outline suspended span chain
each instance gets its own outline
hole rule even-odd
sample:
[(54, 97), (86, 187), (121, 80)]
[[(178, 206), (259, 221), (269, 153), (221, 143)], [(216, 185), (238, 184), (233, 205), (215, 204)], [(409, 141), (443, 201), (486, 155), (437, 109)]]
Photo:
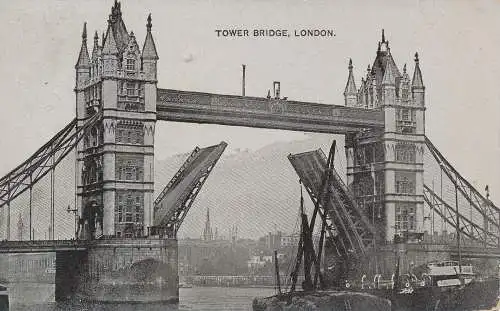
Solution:
[[(492, 232), (483, 226), (475, 223), (470, 219), (459, 212), (458, 217), (460, 217), (460, 232), (465, 236), (470, 239), (491, 247), (498, 247), (499, 234)], [(424, 185), (424, 200), (432, 209), (436, 213), (447, 223), (456, 229), (458, 225), (456, 219), (456, 208), (448, 204), (432, 190), (426, 185)], [(441, 210), (441, 206), (445, 207), (445, 209)]]
[(200, 149), (197, 146), (185, 162), (166, 186), (154, 202), (154, 226), (165, 228), (171, 232), (176, 233), (204, 183), (227, 146), (227, 143), (221, 142), (220, 144)]
[(97, 112), (89, 117), (81, 127), (76, 130), (77, 118), (74, 119), (51, 139), (39, 149), (29, 158), (17, 167), (0, 179), (0, 209), (20, 195), (56, 167), (59, 162), (74, 148), (90, 128), (96, 124), (100, 117), (101, 113)]
[(431, 153), (443, 171), (457, 188), (458, 190), (477, 212), (479, 212), (490, 225), (494, 227), (494, 231), (498, 233), (500, 232), (500, 226), (499, 221), (500, 209), (488, 199), (481, 195), (479, 191), (474, 188), (465, 178), (461, 176), (458, 172), (436, 148), (426, 136), (425, 142)]
[[(322, 180), (328, 166), (326, 157), (322, 150), (317, 150), (293, 155), (289, 154), (288, 158), (314, 203), (319, 199), (321, 203), (322, 217), (326, 217), (327, 227), (329, 227), (329, 235), (336, 247), (338, 253), (347, 256), (347, 254), (354, 252), (361, 256), (366, 254), (367, 250), (374, 246), (375, 230), (368, 219), (357, 205), (352, 195), (334, 168), (332, 166), (325, 193), (321, 191)], [(318, 195), (325, 195), (320, 199)]]

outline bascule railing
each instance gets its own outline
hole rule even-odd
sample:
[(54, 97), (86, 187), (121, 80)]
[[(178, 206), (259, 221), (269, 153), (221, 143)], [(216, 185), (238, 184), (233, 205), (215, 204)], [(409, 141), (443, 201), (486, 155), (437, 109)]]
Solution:
[[(155, 201), (154, 212), (154, 220), (153, 235), (168, 235), (175, 236), (178, 229), (206, 180), (227, 146), (227, 143), (221, 142), (220, 144), (204, 148), (195, 147), (195, 149), (160, 194)], [(174, 202), (168, 200), (174, 198)]]

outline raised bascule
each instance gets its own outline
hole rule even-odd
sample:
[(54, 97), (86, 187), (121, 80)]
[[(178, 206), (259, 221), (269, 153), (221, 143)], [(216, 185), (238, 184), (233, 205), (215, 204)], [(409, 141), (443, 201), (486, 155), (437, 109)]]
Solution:
[[(3, 210), (5, 239), (0, 245), (0, 274), (7, 279), (16, 265), (42, 253), (53, 254), (55, 259), (55, 300), (71, 297), (100, 301), (178, 301), (177, 258), (176, 234), (195, 198), (226, 147), (226, 143), (194, 150), (162, 192), (154, 199), (154, 164), (155, 124), (160, 121), (190, 122), (337, 134), (345, 135), (345, 155), (347, 159), (347, 178), (342, 178), (320, 150), (288, 156), (312, 200), (319, 205), (329, 233), (326, 253), (342, 257), (350, 253), (375, 254), (369, 268), (374, 273), (388, 273), (394, 266), (395, 253), (404, 254), (402, 268), (407, 269), (424, 261), (452, 256), (500, 258), (500, 210), (461, 176), (430, 141), (425, 134), (425, 92), (419, 56), (415, 54), (413, 74), (411, 80), (405, 64), (401, 72), (391, 54), (389, 43), (383, 32), (373, 64), (357, 89), (350, 60), (343, 106), (296, 101), (280, 97), (279, 92), (266, 98), (163, 89), (157, 87), (158, 54), (153, 37), (152, 18), (147, 16), (146, 37), (141, 49), (133, 32), (129, 32), (122, 18), (121, 4), (115, 1), (103, 37), (94, 34), (92, 52), (88, 52), (86, 23), (83, 29), (81, 46), (76, 65), (76, 118), (26, 161), (0, 179), (0, 206)], [(55, 169), (73, 149), (76, 154), (76, 240), (54, 240), (55, 214)], [(32, 210), (33, 186), (47, 176), (50, 180), (51, 201), (49, 205), (51, 225), (48, 240), (35, 239), (32, 233)], [(28, 194), (30, 240), (21, 241), (11, 240), (11, 204), (23, 194)], [(10, 256), (16, 253), (23, 258), (14, 262)], [(457, 242), (462, 242), (463, 250), (456, 249)], [(457, 227), (462, 238), (457, 241)]]

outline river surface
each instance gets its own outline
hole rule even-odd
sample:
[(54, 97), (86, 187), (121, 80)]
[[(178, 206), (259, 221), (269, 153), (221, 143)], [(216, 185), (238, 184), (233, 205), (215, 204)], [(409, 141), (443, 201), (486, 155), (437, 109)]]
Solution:
[(156, 305), (127, 304), (113, 305), (109, 304), (103, 305), (87, 305), (75, 303), (70, 304), (50, 303), (37, 302), (37, 296), (41, 298), (45, 290), (49, 291), (52, 288), (39, 288), (31, 290), (22, 295), (17, 295), (15, 301), (11, 301), (11, 310), (19, 311), (23, 310), (34, 311), (91, 310), (130, 311), (140, 310), (185, 311), (220, 311), (224, 310), (245, 311), (252, 311), (252, 299), (258, 296), (262, 297), (269, 296), (274, 294), (274, 289), (270, 288), (242, 288), (220, 287), (193, 287), (193, 288), (180, 288), (180, 301), (178, 305), (170, 305), (166, 304)]
[[(274, 294), (274, 289), (270, 288), (242, 288), (220, 287), (204, 287), (180, 288), (180, 303), (175, 305), (163, 304), (152, 305), (150, 304), (124, 304), (116, 305), (112, 304), (100, 305), (90, 305), (74, 303), (58, 303), (48, 302), (44, 303), (36, 299), (42, 299), (46, 293), (53, 291), (53, 287), (49, 286), (38, 285), (28, 289), (25, 288), (21, 296), (21, 292), (11, 294), (17, 299), (11, 301), (11, 305), (10, 310), (19, 311), (23, 310), (34, 311), (61, 311), (72, 310), (95, 311), (141, 311), (145, 310), (160, 311), (223, 311), (229, 310), (233, 311), (252, 311), (252, 302), (255, 297), (262, 297), (269, 296)], [(500, 310), (495, 307), (493, 310)]]

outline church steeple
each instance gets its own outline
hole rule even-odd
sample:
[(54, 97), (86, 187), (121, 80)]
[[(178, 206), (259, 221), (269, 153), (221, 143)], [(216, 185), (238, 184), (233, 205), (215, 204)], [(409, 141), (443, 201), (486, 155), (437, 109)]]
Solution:
[(352, 59), (350, 59), (349, 62), (348, 71), (349, 69), (348, 80), (345, 89), (344, 93), (345, 101), (345, 105), (349, 107), (352, 107), (357, 105), (357, 90), (353, 74), (353, 70)]
[(205, 226), (203, 234), (203, 239), (206, 241), (211, 241), (213, 238), (212, 230), (211, 228), (210, 219), (209, 208), (207, 208), (207, 210)]

